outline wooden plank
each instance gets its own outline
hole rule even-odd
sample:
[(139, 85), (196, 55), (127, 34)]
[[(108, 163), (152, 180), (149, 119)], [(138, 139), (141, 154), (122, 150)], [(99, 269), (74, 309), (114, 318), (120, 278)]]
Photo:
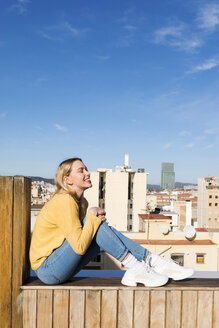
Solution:
[(69, 320), (68, 321), (69, 313), (69, 291), (67, 290), (54, 290), (53, 303), (53, 328), (68, 328), (68, 324)]
[(100, 302), (101, 292), (96, 290), (90, 290), (86, 291), (86, 299), (85, 318), (85, 328), (99, 328), (100, 326)]
[(212, 328), (218, 328), (219, 326), (219, 291), (214, 291), (213, 313), (213, 319)]
[(17, 306), (17, 300), (19, 300), (20, 289), (20, 285), (22, 285), (22, 270), (23, 272), (22, 263), (22, 242), (23, 237), (22, 232), (22, 221), (23, 199), (23, 183), (22, 178), (14, 178), (14, 194), (13, 217), (13, 269), (12, 290), (12, 327), (22, 327), (22, 316), (19, 315), (19, 309)]
[(37, 291), (31, 290), (26, 290), (22, 292), (23, 304), (23, 328), (36, 328), (36, 319), (37, 303), (36, 298), (37, 300)]
[(103, 290), (102, 293), (101, 312), (101, 328), (116, 328), (117, 322), (117, 290)]
[(135, 290), (134, 295), (134, 327), (138, 328), (142, 328), (149, 327), (149, 306), (150, 308), (149, 299), (149, 291)]
[(192, 328), (197, 327), (197, 291), (183, 291), (182, 294), (182, 328)]
[(124, 327), (128, 328), (132, 328), (133, 326), (133, 290), (132, 290), (126, 289), (128, 290), (121, 290), (119, 291), (118, 304), (118, 328), (124, 328)]
[(213, 291), (198, 291), (198, 304), (197, 323), (197, 327), (200, 328), (212, 328), (212, 324), (213, 308)]
[(164, 291), (155, 290), (151, 291), (151, 298), (150, 296), (151, 302), (150, 321), (150, 328), (164, 328), (165, 326), (165, 291)]
[(25, 197), (23, 199), (23, 208), (22, 219), (23, 223), (22, 228), (22, 258), (22, 266), (23, 270), (22, 275), (22, 282), (24, 283), (28, 278), (30, 274), (30, 270), (29, 251), (30, 247), (31, 231), (31, 180), (32, 179), (24, 177), (24, 193)]
[[(38, 279), (33, 280), (22, 286), (22, 289), (68, 289), (76, 289), (83, 290), (81, 289), (88, 290), (88, 289), (95, 290), (102, 290), (109, 289), (116, 290), (114, 289), (125, 290), (151, 290), (143, 285), (135, 287), (128, 287), (121, 284), (121, 278), (117, 277), (84, 277), (82, 278), (78, 277), (72, 279), (72, 280), (60, 285), (56, 286), (49, 286), (44, 284)], [(187, 291), (196, 290), (219, 290), (219, 279), (206, 279), (199, 278), (195, 279), (189, 279), (184, 281), (184, 283), (180, 281), (178, 283), (173, 281), (164, 286), (155, 289), (161, 291), (174, 290), (189, 290)]]
[(167, 291), (166, 294), (166, 328), (180, 328), (181, 326), (181, 291)]
[(52, 328), (53, 308), (53, 291), (51, 290), (40, 290), (38, 291), (37, 304), (37, 328)]
[(70, 293), (70, 318), (69, 327), (72, 328), (84, 328), (84, 324), (85, 308), (85, 291), (83, 290), (71, 290)]
[(12, 288), (11, 284), (12, 276), (12, 241), (13, 209), (13, 177), (0, 177), (0, 246), (0, 292), (0, 326), (6, 328), (11, 327), (12, 323), (11, 319), (12, 315), (12, 304), (11, 306)]
[(27, 269), (29, 266), (29, 260), (26, 256), (26, 250), (29, 249), (30, 229), (29, 229), (27, 237), (27, 226), (31, 227), (30, 226), (30, 203), (28, 205), (28, 199), (30, 201), (30, 188), (27, 188), (28, 184), (30, 185), (30, 179), (22, 177), (14, 177), (14, 195), (13, 218), (13, 264), (12, 295), (12, 327), (17, 328), (22, 327), (21, 304), (21, 299), (20, 286), (23, 284), (24, 280), (27, 276)]

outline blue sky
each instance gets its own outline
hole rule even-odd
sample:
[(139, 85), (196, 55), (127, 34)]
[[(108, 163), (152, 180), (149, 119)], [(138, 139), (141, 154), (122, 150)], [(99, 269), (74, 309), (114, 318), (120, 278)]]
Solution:
[(140, 0), (131, 1), (125, 0), (118, 1), (92, 0), (77, 1), (73, 0), (8, 0), (1, 3), (0, 18), (1, 25), (0, 34), (0, 175), (38, 175), (46, 177), (53, 177), (57, 166), (61, 161), (69, 157), (78, 156), (82, 157), (90, 170), (95, 171), (99, 167), (113, 168), (124, 163), (124, 153), (130, 154), (130, 163), (134, 169), (144, 167), (149, 174), (149, 183), (160, 183), (161, 162), (174, 162), (177, 181), (196, 183), (198, 177), (219, 175), (219, 73), (219, 1), (200, 1), (156, 0), (152, 1)]

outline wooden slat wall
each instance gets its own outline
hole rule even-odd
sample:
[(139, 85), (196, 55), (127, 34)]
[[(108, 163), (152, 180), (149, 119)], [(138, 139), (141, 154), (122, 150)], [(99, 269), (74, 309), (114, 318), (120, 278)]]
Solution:
[(22, 328), (22, 295), (19, 287), (24, 283), (25, 279), (29, 276), (29, 262), (28, 258), (30, 238), (30, 208), (31, 186), (31, 180), (23, 177), (0, 177), (0, 262), (0, 327), (5, 328), (9, 327), (18, 328)]
[(0, 322), (0, 328), (6, 328), (11, 327), (11, 321), (12, 309), (11, 304), (12, 290), (11, 286), (12, 272), (12, 233), (13, 199), (13, 177), (0, 177), (0, 315), (1, 313)]
[(96, 328), (111, 328), (122, 327), (139, 328), (168, 327), (175, 328), (179, 327), (190, 328), (218, 328), (219, 310), (219, 292), (211, 290), (204, 291), (200, 290), (139, 290), (126, 288), (128, 289), (114, 290), (110, 289), (100, 290), (50, 290), (46, 289), (42, 290), (23, 290), (23, 328), (33, 328), (38, 327), (42, 328), (55, 327)]

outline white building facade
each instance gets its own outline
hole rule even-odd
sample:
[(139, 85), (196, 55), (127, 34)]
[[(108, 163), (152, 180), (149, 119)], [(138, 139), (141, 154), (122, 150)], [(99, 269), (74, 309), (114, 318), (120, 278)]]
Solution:
[(112, 170), (100, 169), (96, 172), (91, 172), (91, 179), (93, 187), (88, 190), (84, 194), (89, 203), (89, 206), (98, 206), (106, 210), (107, 221), (119, 231), (129, 231), (138, 232), (140, 229), (140, 221), (139, 214), (144, 214), (146, 209), (147, 173), (140, 173), (130, 170), (116, 170), (116, 172), (112, 172)]

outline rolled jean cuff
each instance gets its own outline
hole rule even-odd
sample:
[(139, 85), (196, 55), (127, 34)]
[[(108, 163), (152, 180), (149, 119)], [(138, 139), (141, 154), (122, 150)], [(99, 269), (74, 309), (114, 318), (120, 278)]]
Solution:
[(124, 253), (123, 253), (121, 257), (120, 255), (120, 258), (116, 259), (121, 262), (122, 262), (128, 253), (129, 251), (127, 248)]
[(144, 256), (143, 257), (145, 262), (148, 256), (149, 252), (147, 249), (146, 249), (145, 248)]

